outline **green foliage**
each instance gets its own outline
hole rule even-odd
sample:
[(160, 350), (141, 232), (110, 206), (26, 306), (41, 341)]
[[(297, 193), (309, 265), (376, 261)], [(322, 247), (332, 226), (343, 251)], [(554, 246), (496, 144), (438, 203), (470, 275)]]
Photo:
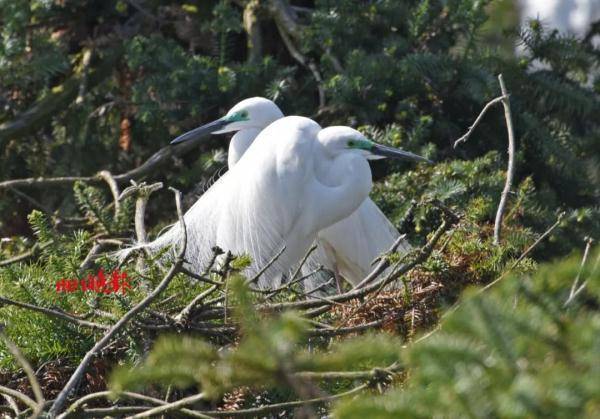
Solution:
[[(334, 413), (341, 417), (528, 416), (595, 416), (599, 414), (597, 375), (598, 331), (598, 274), (583, 273), (588, 288), (567, 307), (563, 307), (579, 260), (539, 269), (539, 263), (581, 250), (583, 236), (600, 237), (600, 146), (599, 55), (590, 42), (549, 30), (536, 20), (521, 29), (491, 13), (503, 9), (504, 16), (515, 17), (514, 1), (460, 0), (355, 0), (291, 2), (314, 10), (296, 9), (300, 31), (288, 37), (311, 65), (301, 65), (283, 42), (265, 1), (257, 14), (264, 45), (258, 60), (248, 60), (248, 36), (245, 32), (243, 2), (223, 1), (195, 2), (164, 1), (138, 2), (144, 11), (127, 1), (0, 1), (0, 179), (90, 175), (105, 169), (116, 175), (137, 166), (181, 132), (220, 116), (241, 98), (259, 95), (274, 99), (286, 114), (312, 115), (321, 125), (354, 125), (375, 141), (415, 151), (437, 162), (428, 166), (389, 161), (374, 162), (373, 200), (416, 246), (423, 243), (439, 224), (442, 212), (431, 203), (440, 204), (461, 215), (461, 220), (427, 262), (408, 278), (418, 285), (424, 279), (443, 284), (444, 292), (426, 303), (433, 320), (458, 299), (465, 285), (487, 283), (501, 276), (562, 210), (567, 214), (559, 228), (514, 269), (514, 275), (485, 293), (469, 293), (432, 336), (407, 346), (396, 336), (375, 333), (348, 339), (314, 339), (306, 335), (310, 321), (287, 312), (276, 317), (257, 312), (237, 273), (250, 263), (248, 255), (235, 256), (225, 303), (234, 308), (225, 326), (239, 326), (241, 339), (225, 348), (191, 337), (162, 336), (131, 326), (116, 341), (118, 361), (129, 364), (114, 375), (115, 390), (134, 388), (142, 382), (195, 386), (214, 395), (246, 385), (280, 399), (298, 395), (296, 373), (369, 372), (395, 364), (405, 370), (386, 395), (371, 395), (339, 404)], [(131, 236), (133, 200), (125, 199), (116, 213), (107, 187), (77, 183), (73, 186), (0, 191), (0, 231), (2, 260), (32, 249), (32, 258), (0, 267), (0, 296), (111, 324), (143, 297), (165, 275), (156, 259), (149, 259), (142, 274), (133, 263), (125, 266), (136, 286), (127, 296), (54, 292), (60, 278), (81, 278), (96, 272), (79, 269), (97, 236)], [(74, 365), (98, 337), (92, 330), (5, 304), (0, 310), (8, 334), (36, 366), (63, 358)], [(184, 202), (190, 205), (224, 168), (223, 139), (207, 139), (198, 149), (148, 176), (190, 192)], [(492, 226), (506, 172), (506, 126), (500, 107), (491, 109), (467, 141), (456, 149), (452, 147), (488, 101), (500, 94), (496, 74), (503, 73), (509, 91), (517, 139), (516, 175), (506, 214), (501, 246), (492, 245)], [(178, 274), (165, 292), (170, 299), (151, 305), (176, 314), (207, 287)], [(74, 99), (60, 101), (24, 134), (2, 137), (5, 124), (18, 123), (43, 100), (68, 89)], [(151, 199), (146, 216), (154, 230), (173, 221), (171, 201)], [(342, 378), (326, 382), (315, 379), (321, 391), (345, 391), (356, 382)], [(4, 347), (0, 345), (0, 369), (18, 369)], [(106, 256), (94, 261), (94, 269), (113, 270), (115, 262)], [(318, 108), (317, 83), (325, 92), (326, 107)], [(113, 66), (97, 74), (107, 57), (116, 57)], [(279, 301), (298, 299), (293, 292), (274, 297)], [(514, 55), (514, 41), (522, 43), (523, 55)], [(142, 323), (153, 316), (147, 311), (136, 319)], [(407, 220), (405, 216), (413, 201), (418, 204)], [(152, 353), (145, 351), (157, 337)]]
[(371, 417), (375, 418), (457, 416), (484, 417), (596, 417), (599, 411), (600, 387), (596, 378), (598, 372), (597, 354), (600, 347), (600, 319), (597, 309), (600, 298), (598, 285), (599, 273), (588, 269), (582, 273), (589, 287), (567, 307), (563, 306), (568, 298), (571, 283), (579, 268), (580, 257), (574, 257), (567, 261), (544, 267), (530, 278), (509, 277), (493, 289), (482, 293), (474, 291), (467, 293), (457, 309), (447, 315), (434, 334), (409, 346), (403, 354), (404, 363), (410, 367), (408, 384), (381, 396), (368, 395), (338, 404), (335, 413), (338, 418)]

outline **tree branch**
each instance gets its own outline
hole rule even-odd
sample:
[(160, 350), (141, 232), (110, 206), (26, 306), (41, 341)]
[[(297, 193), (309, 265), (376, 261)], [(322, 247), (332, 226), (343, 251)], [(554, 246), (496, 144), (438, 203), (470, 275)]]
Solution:
[(508, 196), (512, 187), (515, 169), (515, 138), (510, 106), (510, 101), (509, 94), (504, 83), (502, 74), (498, 74), (498, 78), (502, 95), (492, 100), (486, 104), (473, 124), (468, 128), (467, 133), (454, 142), (454, 149), (460, 144), (467, 141), (475, 127), (479, 124), (488, 109), (497, 103), (502, 103), (504, 110), (506, 124), (508, 137), (508, 165), (506, 179), (495, 218), (494, 231), (494, 236), (493, 241), (495, 245), (499, 245), (501, 236), (502, 222), (506, 206)]
[(512, 187), (512, 182), (514, 177), (515, 167), (515, 142), (513, 124), (511, 115), (510, 102), (509, 96), (501, 73), (498, 77), (503, 97), (502, 103), (504, 108), (505, 117), (508, 134), (508, 165), (505, 185), (501, 195), (500, 201), (496, 215), (494, 229), (494, 243), (499, 246), (502, 226), (502, 221), (508, 196)]
[(9, 350), (13, 355), (17, 361), (22, 367), (26, 374), (37, 402), (37, 406), (33, 411), (32, 418), (37, 418), (42, 411), (45, 403), (45, 400), (38, 381), (34, 372), (31, 366), (18, 347), (4, 332), (4, 325), (0, 324), (0, 339), (3, 340)]
[(77, 318), (64, 312), (50, 309), (12, 300), (5, 297), (0, 296), (0, 304), (6, 304), (28, 309), (34, 311), (67, 321), (74, 324), (81, 326), (89, 327), (97, 329), (109, 329), (109, 326), (80, 319)]
[(110, 342), (110, 341), (132, 318), (149, 306), (154, 299), (167, 287), (183, 263), (185, 252), (187, 245), (187, 233), (182, 211), (181, 206), (181, 193), (173, 188), (175, 195), (178, 217), (182, 227), (182, 244), (178, 253), (175, 261), (165, 276), (154, 290), (149, 294), (139, 303), (126, 313), (118, 322), (114, 324), (96, 344), (88, 351), (79, 365), (65, 386), (60, 392), (50, 409), (49, 414), (52, 419), (59, 413), (66, 402), (69, 394), (79, 381), (93, 357)]

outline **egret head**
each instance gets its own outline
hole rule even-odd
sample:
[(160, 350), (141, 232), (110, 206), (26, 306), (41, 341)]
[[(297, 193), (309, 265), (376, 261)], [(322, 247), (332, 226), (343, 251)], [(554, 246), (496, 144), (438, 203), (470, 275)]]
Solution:
[(214, 121), (194, 129), (176, 138), (170, 144), (177, 144), (186, 141), (196, 139), (209, 134), (217, 134), (238, 131), (250, 128), (256, 128), (261, 130), (276, 120), (282, 118), (284, 115), (275, 103), (268, 99), (260, 97), (252, 97), (244, 100), (238, 103), (226, 113), (226, 115)]
[(334, 126), (323, 129), (319, 134), (319, 140), (324, 147), (327, 153), (332, 157), (340, 154), (343, 152), (354, 152), (362, 155), (368, 159), (379, 159), (387, 157), (398, 159), (408, 160), (431, 163), (431, 161), (423, 157), (410, 152), (378, 144), (368, 139), (358, 131), (349, 127), (341, 126)]

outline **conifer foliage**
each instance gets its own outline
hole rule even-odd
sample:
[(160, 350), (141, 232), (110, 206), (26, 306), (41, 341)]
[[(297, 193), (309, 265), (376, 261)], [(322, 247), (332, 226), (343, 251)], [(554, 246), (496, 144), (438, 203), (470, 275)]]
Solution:
[[(598, 23), (581, 39), (555, 31), (534, 20), (520, 28), (496, 15), (511, 2), (488, 0), (211, 0), (207, 1), (143, 0), (0, 0), (0, 396), (0, 416), (34, 416), (40, 411), (69, 417), (145, 415), (283, 417), (599, 417), (600, 255), (594, 240), (600, 238), (600, 55), (591, 40), (598, 34)], [(119, 266), (112, 253), (147, 233), (149, 240), (178, 218), (164, 184), (184, 191), (184, 206), (189, 207), (225, 169), (224, 138), (208, 138), (194, 149), (167, 147), (170, 140), (182, 132), (223, 115), (236, 102), (252, 95), (272, 98), (286, 114), (308, 115), (323, 125), (352, 125), (373, 140), (428, 156), (436, 164), (415, 166), (396, 161), (374, 161), (372, 199), (415, 247), (408, 255), (385, 253), (373, 266), (385, 266), (369, 285), (355, 291), (345, 285), (338, 296), (326, 283), (318, 294), (307, 295), (298, 277), (272, 292), (257, 289), (244, 272), (252, 255), (225, 253), (201, 275), (193, 275), (154, 256), (136, 254)], [(453, 147), (488, 102), (500, 95), (497, 75), (502, 73), (509, 91), (516, 142), (516, 170), (504, 216), (502, 240), (497, 246), (492, 239), (495, 215), (506, 178), (506, 122), (499, 107), (490, 108), (465, 143)], [(100, 273), (127, 272), (128, 292), (97, 292), (79, 287), (70, 292), (58, 289), (57, 281), (92, 281)], [(70, 380), (80, 365), (85, 367), (73, 384)], [(112, 339), (96, 347), (109, 332)]]

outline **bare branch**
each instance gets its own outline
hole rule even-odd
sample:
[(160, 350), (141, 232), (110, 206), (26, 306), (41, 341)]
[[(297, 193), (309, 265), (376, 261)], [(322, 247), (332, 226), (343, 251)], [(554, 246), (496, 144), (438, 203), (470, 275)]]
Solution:
[(182, 211), (181, 206), (181, 192), (171, 188), (174, 192), (179, 220), (181, 224), (182, 238), (182, 244), (178, 253), (175, 261), (165, 276), (154, 290), (128, 312), (106, 332), (104, 336), (88, 351), (79, 365), (65, 386), (60, 392), (50, 409), (49, 413), (50, 417), (54, 417), (59, 413), (66, 402), (67, 398), (71, 391), (78, 383), (90, 362), (131, 319), (150, 305), (155, 298), (167, 287), (183, 263), (185, 252), (187, 245), (187, 233)]
[[(181, 407), (186, 406), (197, 401), (202, 400), (207, 398), (203, 392), (198, 394), (181, 399), (175, 402), (169, 403), (153, 408), (141, 413), (135, 415), (130, 418), (133, 419), (145, 418), (171, 411), (180, 409)], [(197, 417), (207, 418), (210, 419), (211, 416), (206, 415), (196, 416)]]
[[(114, 396), (114, 392), (110, 391), (99, 391), (101, 392), (92, 393), (84, 396), (78, 399), (62, 414), (58, 416), (58, 419), (64, 419), (72, 414), (80, 411), (85, 404), (92, 400), (100, 398), (106, 398)], [(117, 397), (145, 401), (157, 405), (164, 405), (168, 403), (164, 401), (153, 397), (142, 394), (126, 391), (118, 393)], [(205, 418), (205, 415), (199, 414), (192, 410), (186, 409), (180, 409), (180, 412), (191, 417), (196, 417)]]
[(262, 417), (265, 413), (275, 412), (291, 408), (321, 404), (330, 402), (342, 398), (357, 394), (368, 388), (368, 384), (362, 384), (354, 388), (345, 392), (333, 395), (306, 400), (302, 400), (290, 402), (278, 403), (254, 408), (235, 410), (237, 411), (203, 411), (204, 414), (214, 417)]
[[(155, 153), (140, 166), (122, 174), (112, 176), (117, 183), (125, 183), (133, 179), (138, 179), (155, 172), (157, 168), (163, 165), (173, 157), (179, 156), (185, 154), (198, 145), (198, 139), (181, 143), (174, 146), (168, 145), (162, 148)], [(98, 183), (104, 181), (97, 175), (91, 176), (54, 177), (48, 178), (43, 177), (8, 180), (0, 182), (0, 190), (12, 187), (27, 187), (66, 186), (74, 184), (76, 182)]]
[(324, 108), (326, 105), (326, 100), (325, 91), (323, 87), (323, 80), (319, 70), (314, 62), (313, 62), (302, 54), (296, 47), (288, 35), (290, 30), (288, 26), (285, 26), (276, 19), (276, 25), (283, 41), (291, 56), (302, 65), (308, 68), (312, 73), (317, 85), (319, 100), (319, 108)]
[(64, 312), (41, 307), (26, 303), (15, 301), (5, 297), (0, 296), (0, 304), (6, 304), (28, 309), (34, 311), (67, 321), (74, 324), (81, 326), (89, 327), (99, 329), (109, 329), (109, 326), (80, 319), (77, 318)]
[[(383, 271), (389, 267), (389, 261), (387, 257), (382, 257), (378, 264), (360, 283), (353, 287), (353, 289), (357, 289), (361, 288), (365, 286), (371, 282), (380, 275)], [(390, 248), (386, 253), (387, 256), (395, 252), (398, 247), (406, 237), (406, 234), (401, 234), (396, 240)]]
[(512, 187), (512, 182), (514, 177), (515, 165), (515, 142), (513, 125), (510, 106), (510, 100), (501, 73), (498, 77), (503, 97), (502, 103), (504, 108), (505, 117), (508, 134), (508, 165), (505, 185), (501, 195), (500, 202), (496, 214), (494, 230), (494, 243), (499, 246), (502, 226), (502, 221), (508, 196)]
[(33, 400), (24, 394), (20, 392), (4, 386), (0, 385), (0, 393), (7, 395), (19, 400), (25, 404), (29, 407), (34, 411), (38, 408), (38, 404)]
[(276, 254), (275, 254), (269, 262), (252, 278), (245, 283), (247, 284), (251, 284), (256, 282), (264, 273), (271, 265), (273, 265), (282, 254), (285, 250), (286, 248), (284, 245), (281, 250)]
[(475, 121), (468, 129), (466, 133), (454, 142), (453, 148), (457, 148), (458, 145), (467, 141), (471, 135), (473, 131), (479, 124), (489, 109), (494, 105), (504, 100), (506, 96), (497, 97), (486, 104), (478, 116)]
[(563, 306), (564, 307), (568, 306), (583, 289), (584, 289), (587, 284), (587, 280), (585, 281), (579, 287), (579, 282), (583, 269), (584, 268), (588, 258), (590, 249), (592, 244), (594, 240), (590, 237), (585, 237), (586, 244), (584, 252), (578, 273), (571, 287), (569, 295)]
[(149, 185), (144, 182), (138, 184), (134, 180), (130, 180), (132, 186), (127, 187), (118, 197), (118, 202), (133, 194), (137, 194), (135, 217), (135, 230), (138, 243), (147, 243), (147, 236), (144, 219), (147, 203), (152, 193), (163, 188), (163, 183), (159, 182)]
[(524, 258), (528, 256), (531, 251), (536, 247), (557, 228), (560, 224), (565, 214), (566, 213), (562, 212), (558, 215), (557, 221), (551, 226), (530, 246), (526, 249), (516, 261), (512, 264), (510, 268), (506, 270), (496, 279), (479, 290), (480, 293), (490, 288), (500, 281), (520, 263)]
[(119, 194), (120, 196), (119, 188), (114, 178), (108, 170), (103, 170), (98, 173), (98, 176), (104, 180), (108, 185), (113, 196), (114, 204), (114, 217), (117, 218), (120, 212), (120, 207)]
[(20, 262), (26, 260), (35, 255), (41, 250), (50, 245), (52, 241), (47, 242), (40, 245), (38, 241), (33, 245), (31, 249), (19, 255), (0, 261), (0, 267), (7, 266), (14, 263)]
[(33, 369), (18, 347), (4, 332), (4, 325), (0, 324), (0, 339), (3, 340), (9, 350), (26, 373), (38, 405), (33, 411), (32, 418), (37, 418), (42, 411), (45, 403), (45, 400), (40, 386)]
[(475, 127), (479, 124), (488, 109), (497, 103), (502, 103), (504, 110), (506, 124), (508, 136), (508, 165), (506, 179), (500, 200), (496, 215), (494, 229), (494, 244), (499, 246), (502, 226), (502, 221), (506, 207), (507, 199), (511, 189), (514, 176), (515, 166), (515, 138), (510, 106), (510, 98), (504, 82), (502, 74), (498, 74), (498, 78), (502, 95), (494, 99), (487, 103), (473, 124), (469, 128), (466, 134), (454, 142), (454, 149), (460, 144), (467, 141)]

